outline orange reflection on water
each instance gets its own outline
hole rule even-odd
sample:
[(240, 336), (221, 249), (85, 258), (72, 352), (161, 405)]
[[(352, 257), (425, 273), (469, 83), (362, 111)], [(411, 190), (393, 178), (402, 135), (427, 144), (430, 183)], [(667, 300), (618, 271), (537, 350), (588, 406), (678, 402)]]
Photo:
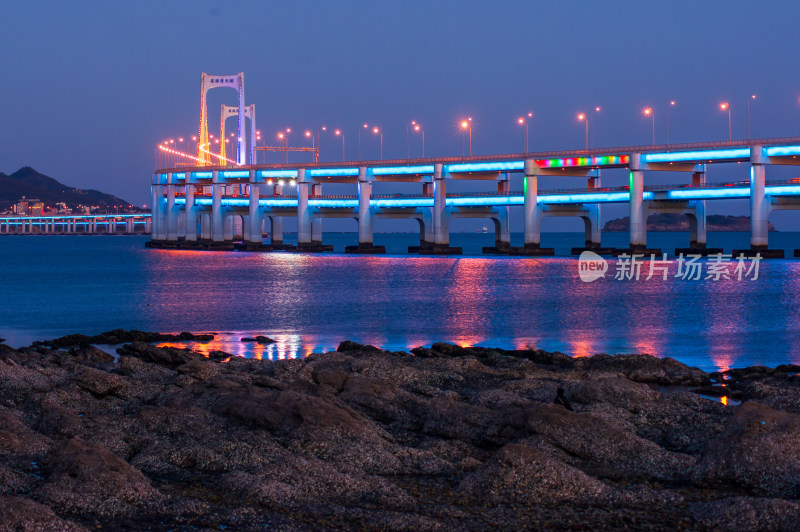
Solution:
[(468, 347), (476, 344), (486, 338), (484, 331), (486, 327), (485, 322), (486, 316), (485, 307), (488, 296), (488, 279), (491, 262), (485, 259), (475, 258), (461, 258), (453, 261), (451, 272), (453, 283), (446, 302), (445, 320), (448, 340), (462, 347)]
[(723, 396), (720, 398), (720, 402), (724, 405), (727, 406), (728, 404), (728, 398), (727, 396)]
[(301, 344), (302, 346), (302, 356), (306, 356), (313, 351), (313, 342), (302, 340), (300, 336), (295, 334), (273, 334), (268, 336), (273, 339), (275, 343), (262, 344), (255, 342), (242, 342), (241, 338), (255, 335), (251, 333), (231, 333), (229, 334), (216, 334), (213, 340), (206, 342), (160, 342), (155, 345), (159, 347), (166, 347), (182, 349), (189, 348), (196, 352), (208, 357), (212, 351), (221, 351), (230, 355), (271, 360), (291, 358), (296, 358), (301, 355)]

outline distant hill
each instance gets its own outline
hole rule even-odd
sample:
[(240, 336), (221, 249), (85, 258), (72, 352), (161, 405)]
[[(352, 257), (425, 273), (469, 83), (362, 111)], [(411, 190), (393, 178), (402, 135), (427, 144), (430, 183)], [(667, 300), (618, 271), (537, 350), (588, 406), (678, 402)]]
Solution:
[(74, 188), (63, 184), (52, 178), (39, 173), (31, 167), (24, 167), (10, 175), (0, 173), (0, 211), (5, 210), (18, 201), (22, 196), (43, 201), (45, 205), (53, 207), (57, 202), (62, 202), (72, 209), (79, 205), (90, 206), (97, 206), (103, 208), (111, 208), (118, 205), (129, 206), (129, 202), (118, 197), (95, 190), (86, 190)]
[[(689, 221), (687, 216), (679, 214), (653, 214), (647, 218), (647, 231), (689, 231)], [(750, 232), (750, 220), (748, 216), (707, 215), (707, 231)], [(629, 217), (625, 217), (607, 221), (602, 231), (617, 232), (629, 231)], [(769, 223), (769, 231), (775, 231), (774, 225)]]

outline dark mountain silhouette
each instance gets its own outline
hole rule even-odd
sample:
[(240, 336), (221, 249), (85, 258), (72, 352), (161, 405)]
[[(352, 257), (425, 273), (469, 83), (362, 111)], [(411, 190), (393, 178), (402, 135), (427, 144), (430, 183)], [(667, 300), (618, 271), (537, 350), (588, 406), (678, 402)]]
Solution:
[(95, 190), (85, 190), (67, 186), (52, 178), (39, 173), (31, 167), (24, 167), (10, 175), (0, 173), (0, 210), (6, 210), (23, 196), (30, 199), (39, 199), (47, 206), (54, 206), (57, 202), (62, 202), (73, 209), (79, 205), (90, 206), (97, 206), (104, 210), (119, 206), (128, 210), (129, 201)]
[[(670, 214), (654, 214), (648, 217), (646, 227), (647, 231), (689, 231), (689, 219), (686, 215), (668, 213)], [(750, 216), (707, 215), (707, 231), (739, 231), (746, 232), (750, 231)], [(629, 231), (629, 217), (624, 217), (607, 221), (602, 231), (617, 232)], [(774, 225), (770, 222), (768, 231), (775, 231)]]

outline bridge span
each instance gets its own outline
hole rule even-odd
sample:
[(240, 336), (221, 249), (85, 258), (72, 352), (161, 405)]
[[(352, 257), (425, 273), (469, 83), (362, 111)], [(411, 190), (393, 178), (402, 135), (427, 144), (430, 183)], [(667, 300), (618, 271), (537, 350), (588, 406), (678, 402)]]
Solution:
[[(706, 254), (721, 252), (706, 247), (706, 202), (710, 200), (750, 199), (751, 234), (750, 248), (733, 252), (778, 257), (784, 252), (768, 249), (768, 216), (775, 210), (800, 209), (800, 180), (766, 181), (766, 169), (774, 165), (800, 165), (800, 137), (707, 143), (461, 157), (302, 164), (183, 167), (155, 171), (152, 186), (152, 238), (148, 247), (179, 249), (214, 249), (326, 251), (332, 248), (323, 244), (321, 221), (326, 218), (352, 218), (358, 221), (358, 245), (346, 248), (349, 253), (381, 253), (386, 251), (373, 243), (373, 220), (384, 218), (405, 218), (419, 221), (421, 243), (408, 251), (426, 254), (457, 254), (462, 251), (449, 245), (449, 223), (454, 218), (489, 218), (495, 223), (495, 244), (483, 252), (538, 256), (553, 254), (553, 249), (540, 247), (541, 219), (550, 216), (578, 216), (585, 223), (585, 247), (572, 249), (575, 254), (587, 248), (603, 253), (662, 253), (647, 247), (646, 218), (651, 213), (682, 213), (690, 218), (690, 247), (675, 251)], [(629, 248), (618, 250), (600, 248), (600, 206), (606, 203), (628, 203), (630, 222)], [(724, 163), (749, 164), (750, 179), (738, 182), (706, 183), (706, 166)], [(447, 194), (447, 184), (454, 180), (496, 181), (496, 191)], [(539, 191), (538, 177), (585, 177), (586, 187)], [(509, 211), (517, 205), (524, 210), (524, 242), (522, 247), (511, 247)], [(691, 177), (684, 185), (645, 185), (645, 176), (664, 171), (682, 172)], [(418, 194), (372, 194), (374, 182), (419, 183)], [(630, 180), (625, 187), (602, 187), (600, 171), (604, 169), (626, 169)], [(283, 244), (283, 219), (295, 216), (298, 226), (298, 243), (296, 247)], [(324, 183), (350, 183), (356, 185), (356, 195), (322, 195)], [(523, 191), (510, 191), (510, 175), (523, 175)], [(242, 219), (242, 242), (234, 242), (234, 218)], [(264, 243), (263, 233), (269, 233), (271, 241)]]
[(151, 213), (142, 213), (140, 214), (110, 214), (56, 215), (0, 216), (0, 235), (11, 234), (142, 234), (151, 233)]

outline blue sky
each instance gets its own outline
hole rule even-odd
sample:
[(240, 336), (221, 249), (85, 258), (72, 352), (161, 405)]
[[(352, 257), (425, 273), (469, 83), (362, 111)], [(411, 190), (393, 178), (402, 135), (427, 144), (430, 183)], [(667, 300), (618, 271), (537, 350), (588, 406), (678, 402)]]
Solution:
[[(678, 103), (670, 112), (670, 141), (681, 142), (727, 139), (727, 116), (717, 108), (721, 100), (731, 102), (734, 137), (745, 138), (745, 103), (750, 93), (759, 95), (751, 109), (751, 136), (800, 136), (800, 69), (796, 26), (800, 4), (789, 1), (669, 1), (540, 2), (526, 1), (283, 2), (194, 0), (118, 2), (82, 1), (37, 1), (4, 3), (0, 48), (3, 82), (0, 86), (0, 170), (9, 173), (27, 164), (70, 185), (105, 190), (141, 204), (147, 201), (154, 145), (164, 138), (195, 134), (199, 121), (199, 72), (222, 74), (245, 72), (247, 102), (257, 105), (258, 126), (267, 138), (286, 126), (298, 131), (326, 126), (345, 130), (349, 158), (357, 157), (357, 128), (364, 122), (384, 129), (384, 157), (404, 157), (406, 124), (415, 119), (426, 128), (426, 155), (455, 155), (461, 152), (461, 138), (453, 125), (461, 115), (474, 117), (473, 149), (475, 153), (518, 152), (523, 140), (515, 118), (531, 110), (530, 145), (532, 150), (581, 148), (585, 132), (575, 114), (601, 105), (594, 124), (595, 146), (651, 143), (651, 122), (642, 115), (643, 107), (655, 108), (657, 142), (664, 142), (663, 106), (672, 98)], [(234, 104), (234, 92), (219, 90), (210, 99), (212, 130), (216, 128), (219, 102)], [(322, 137), (322, 159), (339, 160), (342, 146), (331, 137)], [(743, 167), (711, 170), (709, 181), (744, 177)], [(362, 139), (363, 156), (378, 158), (378, 143), (375, 137)], [(794, 169), (778, 169), (775, 177), (796, 176)], [(612, 185), (625, 179), (611, 174), (605, 181)], [(720, 210), (739, 214), (743, 205)], [(411, 146), (411, 154), (419, 154), (419, 140)], [(582, 186), (581, 180), (555, 186)], [(682, 176), (655, 176), (679, 181)]]

